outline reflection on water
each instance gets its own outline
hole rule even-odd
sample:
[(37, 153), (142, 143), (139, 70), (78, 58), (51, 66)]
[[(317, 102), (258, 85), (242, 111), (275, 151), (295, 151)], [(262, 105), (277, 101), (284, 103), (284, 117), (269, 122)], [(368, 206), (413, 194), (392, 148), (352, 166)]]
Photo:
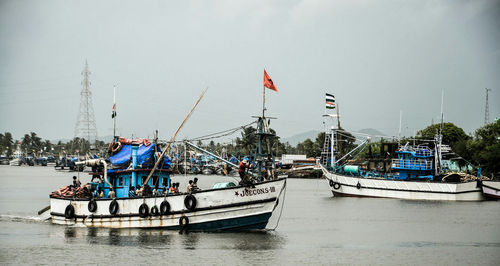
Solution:
[(140, 246), (144, 248), (169, 249), (171, 245), (178, 245), (186, 250), (193, 250), (207, 246), (217, 245), (217, 249), (228, 250), (255, 251), (280, 249), (286, 242), (284, 237), (273, 231), (228, 232), (213, 233), (193, 232), (185, 232), (181, 234), (177, 231), (164, 230), (158, 229), (128, 229), (106, 228), (88, 228), (52, 225), (54, 231), (50, 234), (54, 238), (59, 238), (59, 232), (63, 230), (65, 242), (73, 243), (84, 239), (88, 244), (95, 245), (128, 246)]
[(184, 233), (182, 240), (182, 244), (183, 248), (188, 250), (192, 250), (196, 249), (199, 241), (199, 233)]

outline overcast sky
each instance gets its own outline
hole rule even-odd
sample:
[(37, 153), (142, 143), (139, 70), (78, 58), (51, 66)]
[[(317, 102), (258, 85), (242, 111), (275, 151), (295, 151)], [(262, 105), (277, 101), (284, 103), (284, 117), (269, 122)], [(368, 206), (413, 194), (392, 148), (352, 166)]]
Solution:
[(410, 135), (440, 118), (441, 91), (444, 90), (444, 117), (469, 133), (484, 124), (485, 88), (490, 88), (490, 122), (500, 115), (500, 1), (424, 1), (320, 1), (314, 0), (246, 1), (11, 1), (0, 0), (0, 132), (11, 131), (16, 139), (33, 130), (44, 139), (73, 138), (80, 99), (82, 70), (87, 59), (91, 72), (91, 88), (99, 136), (112, 135), (111, 111), (113, 94), (113, 84), (117, 84), (118, 132), (124, 136), (151, 137), (155, 129), (160, 130), (160, 137), (168, 140), (180, 124), (202, 90), (208, 86), (209, 90), (179, 137), (195, 137), (245, 124), (261, 112), (263, 68), (267, 70), (280, 92), (266, 90), (268, 115), (279, 118), (271, 124), (282, 138), (311, 130), (323, 130), (322, 117), (325, 107), (325, 91), (335, 95), (340, 108), (342, 127), (351, 130), (374, 128), (390, 135), (396, 135), (399, 127), (399, 111), (403, 111), (403, 135)]

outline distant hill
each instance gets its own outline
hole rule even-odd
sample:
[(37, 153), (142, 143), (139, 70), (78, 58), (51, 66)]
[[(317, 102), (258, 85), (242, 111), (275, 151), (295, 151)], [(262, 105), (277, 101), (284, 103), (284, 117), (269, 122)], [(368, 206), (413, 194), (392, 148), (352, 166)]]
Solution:
[(362, 133), (372, 136), (387, 136), (386, 134), (379, 131), (375, 129), (371, 128), (364, 128), (366, 129), (362, 129), (356, 132), (358, 132)]
[(383, 138), (386, 140), (391, 139), (391, 136), (386, 135), (388, 134), (382, 133), (382, 132), (372, 128), (366, 128), (364, 129), (358, 130), (357, 132), (369, 135), (370, 136), (372, 141), (380, 141), (382, 137)]
[(309, 131), (297, 134), (292, 136), (281, 138), (280, 142), (284, 143), (288, 142), (290, 145), (295, 146), (299, 143), (302, 142), (308, 138), (312, 140), (313, 141), (315, 140), (317, 136), (321, 131), (316, 130), (312, 130), (310, 131)]

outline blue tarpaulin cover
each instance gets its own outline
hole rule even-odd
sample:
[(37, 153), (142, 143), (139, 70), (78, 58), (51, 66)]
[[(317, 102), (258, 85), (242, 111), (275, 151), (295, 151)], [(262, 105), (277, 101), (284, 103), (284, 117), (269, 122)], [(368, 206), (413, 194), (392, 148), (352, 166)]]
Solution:
[[(109, 161), (113, 164), (113, 168), (127, 168), (130, 163), (131, 163), (132, 159), (132, 152), (131, 145), (123, 145), (119, 152), (109, 157)], [(154, 143), (148, 146), (140, 145), (138, 149), (137, 162), (138, 165), (144, 165), (151, 164), (152, 167), (155, 161), (154, 155), (155, 145)], [(164, 164), (163, 168), (169, 168), (171, 164), (170, 160), (167, 156), (164, 160)], [(161, 152), (161, 148), (158, 148), (158, 151)]]

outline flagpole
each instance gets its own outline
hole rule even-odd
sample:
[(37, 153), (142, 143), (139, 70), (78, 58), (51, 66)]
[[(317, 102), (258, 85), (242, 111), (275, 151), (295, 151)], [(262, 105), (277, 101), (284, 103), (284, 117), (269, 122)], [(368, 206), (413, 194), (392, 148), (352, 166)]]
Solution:
[(263, 116), (261, 117), (264, 117), (265, 113), (265, 86), (263, 86)]
[(116, 137), (116, 95), (115, 97), (116, 89), (116, 85), (114, 85), (113, 90), (113, 97), (114, 115), (113, 120), (114, 120), (113, 137)]
[[(262, 117), (264, 118), (265, 114), (265, 81), (263, 84), (263, 113)], [(264, 69), (264, 81), (265, 79), (265, 74), (266, 72), (264, 67)]]

